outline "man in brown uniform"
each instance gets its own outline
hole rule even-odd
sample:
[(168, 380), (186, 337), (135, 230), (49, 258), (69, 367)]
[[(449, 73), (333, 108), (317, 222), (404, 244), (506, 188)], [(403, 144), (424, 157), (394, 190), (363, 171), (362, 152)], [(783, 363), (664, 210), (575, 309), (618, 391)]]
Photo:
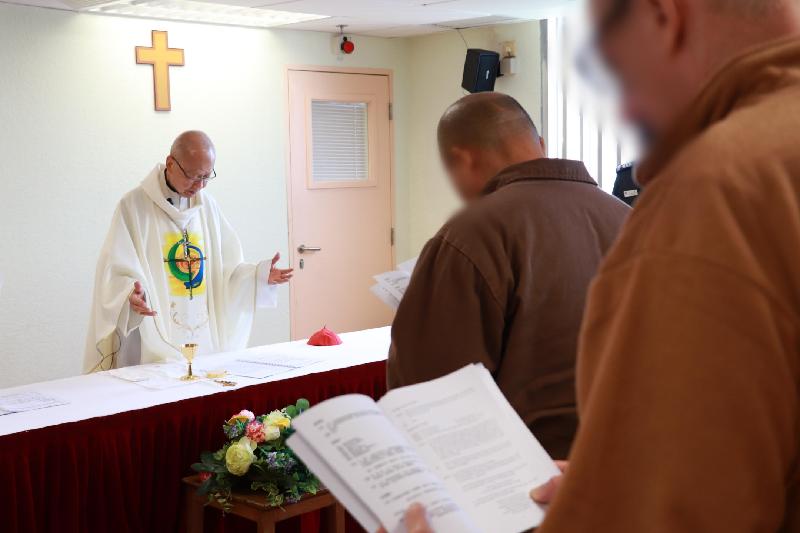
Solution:
[(600, 49), (621, 83), (629, 116), (656, 136), (657, 141), (636, 172), (645, 192), (591, 288), (580, 346), (577, 388), (581, 423), (569, 466), (541, 532), (688, 533), (800, 532), (800, 37), (800, 4), (791, 0), (593, 0)]
[(388, 376), (391, 388), (437, 378), (471, 363), (482, 363), (490, 370), (504, 394), (546, 449), (556, 457), (566, 457), (576, 430), (574, 371), (577, 339), (587, 288), (606, 251), (616, 237), (630, 209), (600, 189), (580, 162), (545, 159), (543, 144), (530, 117), (513, 98), (494, 92), (465, 96), (444, 114), (437, 133), (445, 167), (467, 207), (453, 217), (424, 248), (393, 324)]

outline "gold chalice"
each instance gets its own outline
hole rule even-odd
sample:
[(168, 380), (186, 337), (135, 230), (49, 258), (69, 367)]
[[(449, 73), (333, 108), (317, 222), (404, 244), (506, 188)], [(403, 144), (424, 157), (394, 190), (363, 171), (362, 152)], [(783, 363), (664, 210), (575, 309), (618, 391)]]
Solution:
[(180, 380), (187, 381), (191, 381), (199, 379), (197, 376), (193, 375), (192, 366), (192, 362), (197, 352), (198, 344), (188, 343), (181, 346), (181, 352), (184, 357), (188, 362), (188, 370), (187, 375), (183, 376)]

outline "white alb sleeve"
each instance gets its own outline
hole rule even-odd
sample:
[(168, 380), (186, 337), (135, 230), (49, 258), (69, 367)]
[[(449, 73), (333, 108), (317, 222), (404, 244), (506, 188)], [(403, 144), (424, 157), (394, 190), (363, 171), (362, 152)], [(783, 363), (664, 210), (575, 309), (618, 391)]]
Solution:
[(140, 326), (143, 321), (144, 316), (132, 310), (129, 300), (130, 295), (123, 306), (117, 323), (117, 328), (123, 338), (127, 338), (130, 334)]
[(278, 304), (278, 286), (269, 284), (268, 280), (271, 267), (271, 261), (263, 261), (258, 264), (256, 274), (257, 278), (256, 287), (256, 307), (260, 309), (267, 308), (276, 308)]

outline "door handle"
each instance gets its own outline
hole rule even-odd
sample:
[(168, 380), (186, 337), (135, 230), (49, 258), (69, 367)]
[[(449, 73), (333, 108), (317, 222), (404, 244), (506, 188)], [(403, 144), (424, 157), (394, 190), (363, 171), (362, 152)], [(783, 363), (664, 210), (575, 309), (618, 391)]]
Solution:
[(322, 251), (322, 247), (310, 247), (303, 244), (301, 244), (297, 249), (299, 253), (314, 252), (318, 252)]

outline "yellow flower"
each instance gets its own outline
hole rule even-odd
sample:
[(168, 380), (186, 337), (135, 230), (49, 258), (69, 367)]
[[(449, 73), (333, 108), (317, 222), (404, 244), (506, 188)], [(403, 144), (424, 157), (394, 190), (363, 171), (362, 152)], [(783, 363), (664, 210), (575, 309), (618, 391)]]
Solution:
[(236, 443), (231, 445), (227, 450), (225, 458), (226, 463), (226, 467), (230, 473), (239, 476), (246, 474), (255, 457), (253, 452), (257, 444), (251, 441), (248, 437), (244, 437)]
[(264, 422), (265, 425), (275, 426), (281, 429), (285, 429), (289, 427), (291, 423), (290, 418), (286, 416), (283, 412), (277, 410), (268, 414)]

